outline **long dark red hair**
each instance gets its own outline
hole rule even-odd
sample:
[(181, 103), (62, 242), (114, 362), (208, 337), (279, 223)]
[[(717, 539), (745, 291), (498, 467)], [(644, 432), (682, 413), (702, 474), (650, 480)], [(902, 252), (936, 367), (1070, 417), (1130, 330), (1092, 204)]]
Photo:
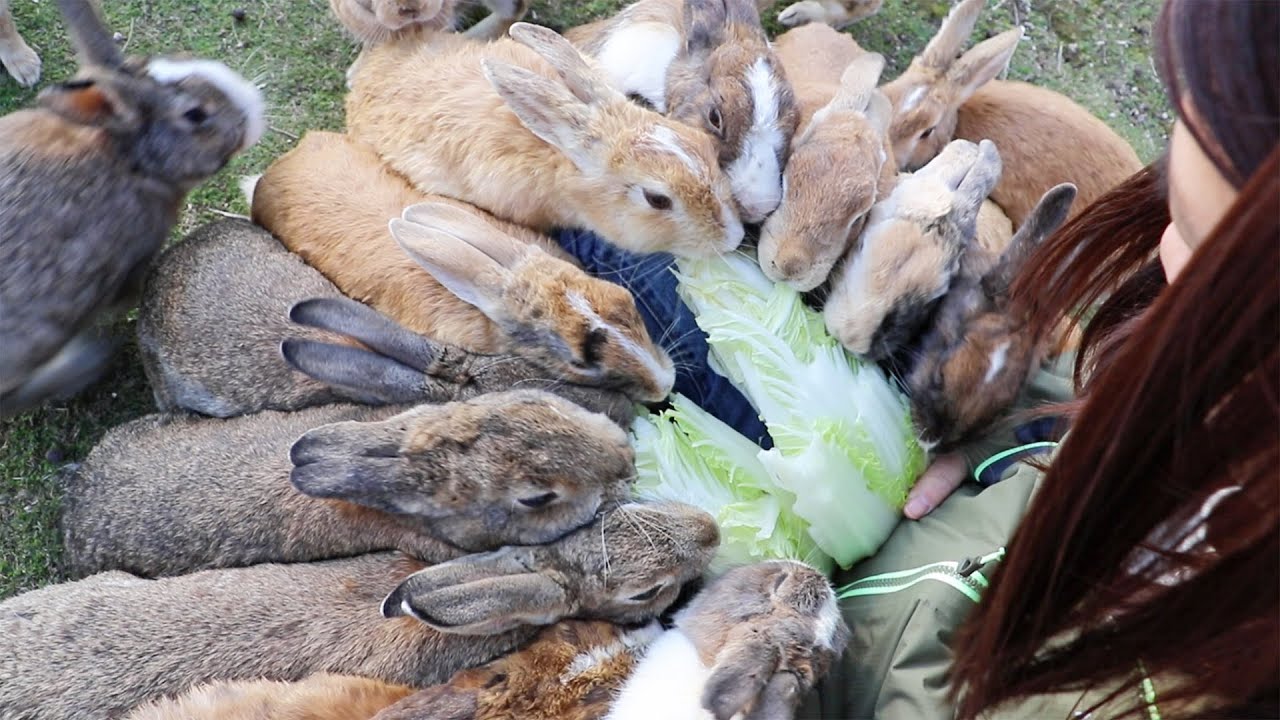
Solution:
[[(1044, 245), (1012, 289), (1013, 299), (1034, 316), (1034, 331), (1044, 336), (1065, 313), (1089, 315), (1076, 373), (1079, 401), (1070, 407), (1071, 427), (981, 604), (958, 633), (952, 679), (960, 720), (969, 720), (1007, 701), (1057, 691), (1101, 690), (1108, 717), (1146, 713), (1142, 677), (1151, 678), (1162, 717), (1280, 718), (1280, 344), (1280, 3), (1227, 0), (1168, 0), (1157, 23), (1158, 61), (1181, 118), (1239, 196), (1172, 285), (1166, 284), (1155, 252), (1168, 218), (1159, 165), (1148, 168), (1083, 212)], [(1207, 534), (1201, 542), (1182, 542), (1199, 531)], [(1204, 524), (1195, 515), (1212, 506)]]

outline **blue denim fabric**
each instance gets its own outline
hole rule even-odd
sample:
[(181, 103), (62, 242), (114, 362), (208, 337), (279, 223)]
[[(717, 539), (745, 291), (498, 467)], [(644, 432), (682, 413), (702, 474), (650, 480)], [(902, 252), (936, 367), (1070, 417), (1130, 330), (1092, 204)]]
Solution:
[(675, 391), (689, 398), (705, 410), (766, 449), (773, 446), (767, 430), (748, 400), (726, 379), (713, 371), (708, 364), (709, 349), (705, 335), (697, 325), (693, 314), (679, 298), (673, 270), (675, 258), (666, 254), (638, 255), (613, 247), (591, 232), (566, 229), (555, 234), (560, 246), (577, 258), (588, 273), (623, 286), (633, 293), (647, 329), (654, 341), (667, 350), (676, 366)]

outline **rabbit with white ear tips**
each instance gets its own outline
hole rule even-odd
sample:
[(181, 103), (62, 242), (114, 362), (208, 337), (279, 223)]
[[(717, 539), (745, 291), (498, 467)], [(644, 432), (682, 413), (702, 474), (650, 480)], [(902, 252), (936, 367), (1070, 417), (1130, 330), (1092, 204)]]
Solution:
[(302, 562), (396, 548), (429, 563), (508, 545), (546, 543), (590, 522), (601, 507), (625, 499), (634, 473), (633, 454), (625, 432), (606, 418), (542, 391), (518, 390), (487, 394), (465, 402), (403, 408), (332, 405), (290, 413), (264, 412), (227, 420), (148, 416), (111, 430), (78, 468), (68, 487), (61, 521), (68, 569), (75, 577), (113, 569), (154, 576), (267, 562)]
[(262, 98), (258, 90), (221, 64), (207, 60), (141, 59), (125, 61), (88, 0), (59, 1), (83, 66), (74, 80), (42, 91), (35, 109), (20, 111), (0, 119), (0, 266), (5, 267), (0, 289), (0, 414), (13, 415), (50, 397), (71, 395), (95, 379), (106, 356), (99, 346), (87, 341), (87, 330), (101, 310), (130, 302), (145, 269), (175, 221), (186, 192), (222, 168), (233, 155), (256, 142), (264, 127)]
[(915, 365), (906, 378), (915, 423), (925, 443), (940, 445), (942, 450), (980, 431), (1011, 405), (1044, 352), (1042, 339), (1031, 337), (1025, 327), (1027, 318), (1014, 315), (1008, 306), (1009, 285), (1041, 242), (1060, 226), (1069, 213), (1077, 189), (1072, 184), (1062, 184), (1045, 194), (1002, 254), (991, 253), (973, 244), (967, 249), (958, 276), (938, 308), (932, 327), (924, 334), (916, 354)]
[[(214, 680), (297, 680), (318, 672), (343, 673), (416, 687), (444, 682), (455, 672), (514, 650), (537, 634), (532, 624), (548, 624), (569, 616), (626, 622), (643, 622), (666, 610), (683, 584), (705, 572), (720, 538), (713, 517), (679, 502), (649, 505), (624, 504), (608, 510), (592, 524), (553, 543), (469, 556), (428, 568), (391, 552), (314, 563), (266, 564), (152, 580), (111, 572), (26, 593), (0, 603), (0, 637), (5, 638), (5, 652), (0, 653), (0, 706), (11, 720), (81, 720), (88, 717), (117, 717), (144, 702)], [(409, 609), (427, 622), (409, 618), (383, 619), (377, 608), (390, 591), (389, 613)]]
[(976, 146), (966, 141), (955, 141), (925, 168), (901, 179), (889, 197), (879, 200), (871, 211), (863, 234), (837, 270), (823, 314), (829, 331), (851, 352), (878, 361), (893, 357), (922, 331), (959, 267), (963, 251), (975, 234), (979, 209), (1000, 176), (1000, 157), (994, 145), (986, 140)]

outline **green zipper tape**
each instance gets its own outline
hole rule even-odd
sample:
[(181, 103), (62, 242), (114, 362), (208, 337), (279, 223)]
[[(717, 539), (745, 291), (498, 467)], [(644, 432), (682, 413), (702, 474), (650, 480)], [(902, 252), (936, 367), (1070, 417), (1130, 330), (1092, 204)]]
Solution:
[[(951, 586), (976, 603), (980, 601), (981, 593), (990, 583), (979, 569), (965, 575), (958, 573), (961, 563), (956, 561), (941, 561), (906, 570), (888, 572), (861, 579), (848, 584), (837, 591), (837, 598), (842, 599), (896, 593), (927, 580), (939, 581)], [(1003, 558), (1006, 550), (1002, 547), (991, 553), (981, 556), (976, 560), (979, 568)]]
[(1141, 688), (1143, 699), (1146, 705), (1148, 720), (1162, 720), (1156, 701), (1157, 698), (1154, 683), (1149, 676), (1143, 663), (1139, 659), (1138, 664), (1139, 671), (1142, 675)]
[(988, 458), (975, 468), (973, 475), (975, 481), (981, 482), (980, 478), (987, 468), (996, 463), (1010, 456), (1030, 449), (1049, 448), (1056, 447), (1059, 443), (1051, 441), (1041, 441), (1023, 445), (1006, 450), (996, 454)]

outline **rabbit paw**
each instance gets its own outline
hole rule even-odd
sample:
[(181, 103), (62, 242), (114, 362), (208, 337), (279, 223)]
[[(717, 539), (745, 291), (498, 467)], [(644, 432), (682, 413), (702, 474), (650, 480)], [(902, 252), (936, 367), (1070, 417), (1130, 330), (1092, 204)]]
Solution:
[(790, 5), (780, 12), (777, 18), (778, 22), (787, 27), (794, 27), (814, 22), (826, 22), (826, 12), (821, 4), (813, 0), (805, 0)]
[(0, 61), (11, 76), (21, 85), (25, 87), (34, 86), (39, 80), (41, 74), (42, 64), (37, 53), (19, 37), (3, 43), (0, 47)]

